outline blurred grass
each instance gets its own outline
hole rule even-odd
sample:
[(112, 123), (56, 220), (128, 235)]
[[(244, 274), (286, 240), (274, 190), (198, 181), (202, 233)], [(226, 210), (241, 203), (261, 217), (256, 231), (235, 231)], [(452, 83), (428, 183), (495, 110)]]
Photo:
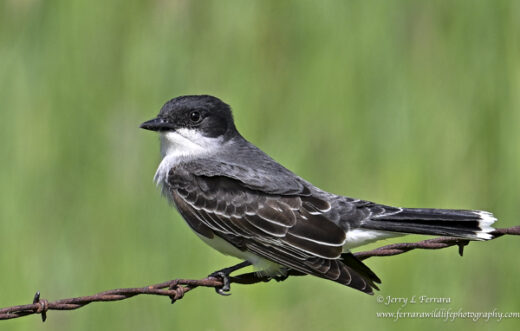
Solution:
[[(204, 93), (216, 95), (232, 105), (240, 132), (276, 159), (324, 190), (400, 206), (489, 209), (497, 214), (500, 228), (519, 224), (520, 148), (520, 3), (512, 1), (196, 1), (75, 1), (5, 0), (0, 3), (0, 267), (0, 306), (27, 303), (37, 289), (49, 300), (86, 294), (117, 287), (140, 286), (177, 277), (202, 277), (216, 269), (237, 262), (204, 246), (160, 196), (151, 180), (159, 161), (157, 136), (137, 129), (141, 122), (153, 117), (165, 101), (177, 95)], [(379, 320), (374, 313), (398, 309), (377, 304), (376, 299), (323, 280), (306, 277), (251, 287), (235, 286), (231, 298), (218, 297), (211, 291), (198, 290), (173, 307), (161, 298), (137, 298), (116, 304), (96, 304), (72, 313), (51, 312), (43, 327), (36, 316), (2, 323), (0, 329), (19, 330), (153, 329), (250, 330), (281, 329), (294, 330), (380, 328), (398, 330), (416, 328), (416, 320)], [(439, 307), (475, 311), (519, 311), (518, 239), (506, 238), (491, 242), (471, 244), (462, 260), (453, 249), (439, 252), (414, 252), (399, 257), (368, 260), (369, 264), (383, 280), (381, 295), (399, 297), (426, 295), (452, 298), (452, 304), (415, 306), (410, 310), (429, 311)], [(425, 330), (443, 327), (485, 329), (498, 322), (425, 320), (420, 327)], [(502, 329), (517, 330), (519, 319), (500, 321)]]

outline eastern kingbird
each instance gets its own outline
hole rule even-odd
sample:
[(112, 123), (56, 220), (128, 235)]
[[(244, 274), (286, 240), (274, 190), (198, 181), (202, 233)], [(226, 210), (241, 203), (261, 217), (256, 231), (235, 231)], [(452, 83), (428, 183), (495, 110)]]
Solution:
[(308, 274), (337, 282), (370, 294), (380, 280), (371, 270), (350, 252), (351, 248), (382, 239), (407, 234), (439, 235), (474, 240), (484, 240), (493, 238), (491, 224), (497, 220), (490, 212), (475, 210), (454, 210), (393, 207), (333, 194), (322, 190), (288, 170), (241, 136), (235, 126), (230, 107), (216, 97), (205, 95), (191, 95), (174, 98), (164, 105), (156, 118), (141, 124), (141, 128), (159, 132), (162, 159), (153, 180), (162, 187), (162, 192), (174, 205), (193, 231), (206, 243), (225, 254), (234, 256), (245, 261), (215, 274), (222, 277), (225, 284), (219, 293), (229, 292), (229, 273), (252, 263), (260, 271), (254, 275), (266, 279), (284, 280), (288, 275)]

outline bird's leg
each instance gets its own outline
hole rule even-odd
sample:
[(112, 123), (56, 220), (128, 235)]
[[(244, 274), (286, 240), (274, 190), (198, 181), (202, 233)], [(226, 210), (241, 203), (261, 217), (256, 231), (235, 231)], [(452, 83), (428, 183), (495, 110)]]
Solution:
[(289, 276), (305, 276), (306, 274), (292, 269), (288, 269), (285, 274), (280, 276), (275, 276), (271, 278), (275, 279), (278, 282), (286, 280)]
[(272, 277), (265, 275), (259, 275), (259, 273), (255, 272), (251, 272), (249, 273), (241, 274), (236, 276), (232, 276), (230, 277), (230, 281), (234, 283), (245, 284), (255, 284), (261, 282), (266, 282), (271, 281)]
[(306, 274), (294, 270), (288, 269), (283, 275), (269, 276), (271, 275), (262, 274), (258, 272), (254, 272), (242, 274), (235, 276), (230, 277), (230, 279), (233, 283), (248, 284), (253, 284), (261, 282), (267, 282), (273, 279), (278, 282), (286, 280), (290, 276), (301, 276)]
[(251, 265), (251, 262), (247, 261), (238, 264), (230, 267), (219, 270), (214, 272), (207, 277), (221, 278), (223, 283), (222, 287), (216, 288), (215, 289), (218, 294), (228, 296), (226, 295), (230, 295), (230, 293), (225, 293), (230, 291), (230, 285), (231, 281), (230, 278), (230, 274), (235, 271)]

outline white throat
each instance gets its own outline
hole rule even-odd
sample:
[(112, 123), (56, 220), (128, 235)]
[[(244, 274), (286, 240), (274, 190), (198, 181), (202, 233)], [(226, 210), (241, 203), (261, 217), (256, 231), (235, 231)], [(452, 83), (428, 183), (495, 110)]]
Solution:
[(222, 137), (216, 138), (206, 137), (201, 134), (198, 130), (185, 128), (182, 128), (175, 131), (168, 131), (160, 133), (161, 152), (162, 160), (155, 174), (154, 179), (157, 185), (162, 184), (167, 177), (169, 171), (172, 167), (181, 162), (205, 155), (210, 155), (219, 151), (223, 142)]

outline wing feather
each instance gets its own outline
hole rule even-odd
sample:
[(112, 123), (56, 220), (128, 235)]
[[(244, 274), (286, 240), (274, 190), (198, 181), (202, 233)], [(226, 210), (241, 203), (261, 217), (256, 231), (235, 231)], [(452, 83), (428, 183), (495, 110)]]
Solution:
[(177, 166), (170, 171), (167, 181), (168, 190), (181, 214), (192, 228), (201, 235), (210, 238), (217, 235), (241, 250), (247, 250), (271, 261), (296, 271), (332, 280), (368, 293), (372, 293), (373, 282), (364, 280), (366, 274), (361, 274), (343, 263), (341, 256), (346, 237), (345, 231), (336, 224), (327, 218), (327, 212), (332, 208), (330, 202), (316, 196), (308, 195), (283, 195), (268, 193), (244, 186), (242, 182), (226, 176), (208, 176), (191, 173), (188, 167)]

